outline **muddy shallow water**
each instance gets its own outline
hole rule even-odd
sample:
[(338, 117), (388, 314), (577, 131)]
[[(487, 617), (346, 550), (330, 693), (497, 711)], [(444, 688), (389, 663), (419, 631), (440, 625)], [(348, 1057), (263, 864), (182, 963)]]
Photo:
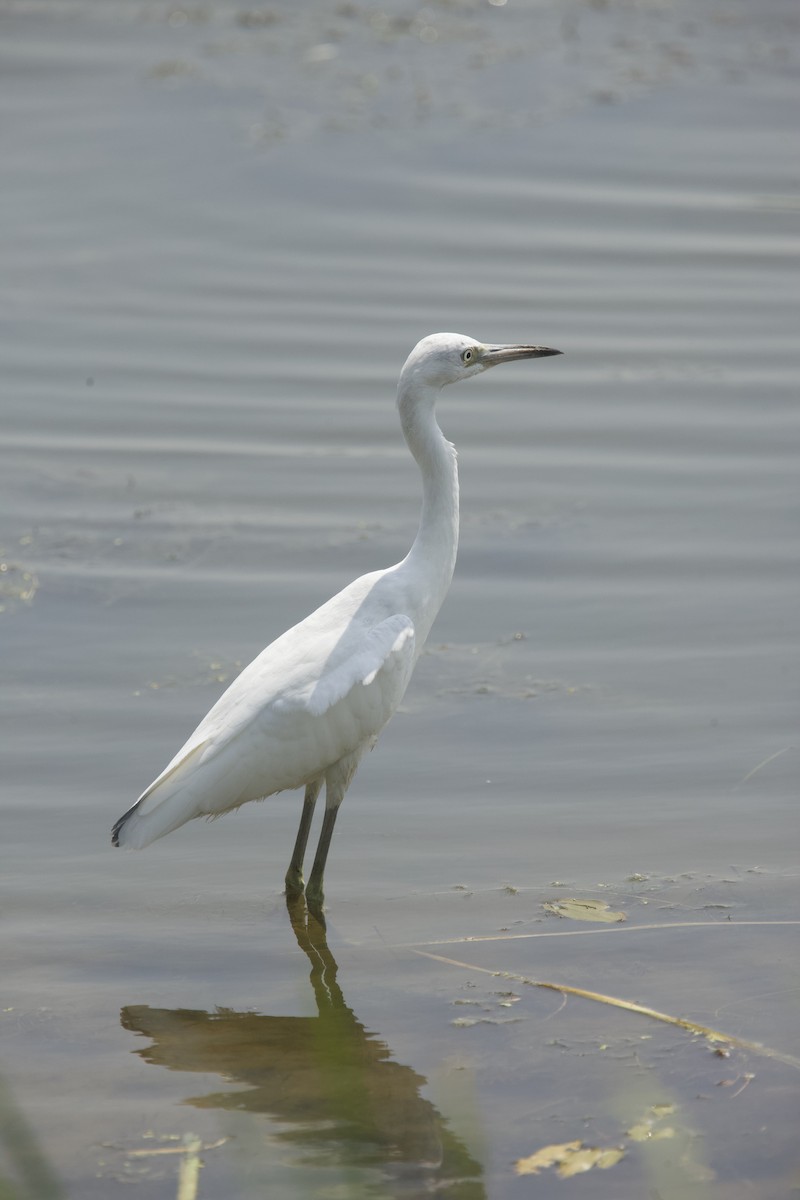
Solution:
[[(376, 1196), (577, 1194), (581, 1181), (515, 1174), (514, 1162), (551, 1143), (625, 1148), (624, 1159), (593, 1171), (592, 1196), (784, 1197), (797, 1177), (797, 906), (798, 432), (798, 178), (796, 16), (790, 3), (645, 7), (614, 0), (605, 5), (449, 4), (240, 9), (233, 5), (3, 4), (3, 158), (0, 575), (4, 1077), (70, 1196), (175, 1196), (176, 1155), (136, 1155), (193, 1132), (208, 1144), (198, 1195)], [(112, 852), (109, 826), (160, 769), (238, 669), (271, 639), (358, 573), (402, 558), (415, 529), (419, 487), (392, 406), (397, 370), (419, 336), (448, 327), (491, 341), (533, 340), (563, 349), (564, 358), (512, 366), (442, 396), (440, 422), (461, 453), (462, 539), (455, 580), (400, 713), (361, 768), (340, 816), (327, 874), (328, 939), (289, 921), (281, 894), (301, 797), (286, 794), (209, 826), (196, 822), (139, 855)], [(726, 1059), (692, 1032), (485, 973), (499, 971), (620, 996), (768, 1048), (732, 1046)], [(548, 917), (541, 905), (563, 895), (605, 900), (628, 919), (615, 926)], [(654, 1134), (640, 1145), (628, 1132), (647, 1119)], [(504, 941), (453, 941), (504, 932)]]

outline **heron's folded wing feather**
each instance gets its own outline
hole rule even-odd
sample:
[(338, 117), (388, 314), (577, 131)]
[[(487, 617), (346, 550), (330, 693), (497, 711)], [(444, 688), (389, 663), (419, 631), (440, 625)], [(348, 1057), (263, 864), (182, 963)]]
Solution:
[(414, 664), (415, 633), (413, 622), (405, 614), (395, 614), (365, 632), (357, 647), (339, 662), (332, 662), (330, 668), (322, 676), (294, 694), (292, 702), (313, 715), (321, 715), (359, 686), (370, 686), (383, 671), (390, 671), (396, 676), (401, 694), (405, 689)]
[(404, 691), (414, 665), (414, 625), (407, 616), (397, 613), (373, 627), (359, 630), (357, 640), (350, 650), (343, 639), (317, 638), (299, 626), (270, 647), (248, 666), (214, 706), (171, 761), (146, 792), (146, 797), (169, 778), (176, 783), (192, 771), (214, 758), (243, 732), (264, 721), (270, 708), (278, 720), (276, 734), (281, 735), (283, 721), (295, 711), (319, 717), (355, 688), (373, 682), (379, 673), (391, 672), (398, 699)]

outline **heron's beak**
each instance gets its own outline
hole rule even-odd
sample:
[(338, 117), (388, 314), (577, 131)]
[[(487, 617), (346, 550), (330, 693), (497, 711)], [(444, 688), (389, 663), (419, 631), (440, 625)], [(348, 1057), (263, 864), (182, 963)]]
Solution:
[(481, 362), (487, 368), (498, 364), (517, 360), (557, 355), (562, 354), (559, 350), (545, 347), (525, 345), (499, 345), (484, 347), (481, 356)]

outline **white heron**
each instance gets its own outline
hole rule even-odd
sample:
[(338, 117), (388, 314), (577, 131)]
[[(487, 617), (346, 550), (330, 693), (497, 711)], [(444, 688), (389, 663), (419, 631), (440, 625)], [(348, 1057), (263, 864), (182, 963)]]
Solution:
[(194, 818), (216, 816), (287, 789), (305, 788), (302, 816), (285, 882), (288, 896), (303, 893), (303, 862), (316, 801), (324, 780), (326, 787), (325, 811), (315, 859), (305, 891), (309, 907), (322, 911), (324, 866), (339, 808), (361, 758), (374, 744), (402, 700), (414, 668), (452, 579), (457, 552), (459, 511), (456, 453), (437, 425), (434, 406), (442, 387), (474, 376), (497, 364), (559, 354), (555, 349), (529, 345), (484, 345), (465, 335), (441, 332), (422, 339), (410, 353), (399, 376), (397, 401), (403, 434), (422, 475), (423, 499), (419, 530), (408, 555), (398, 564), (360, 577), (268, 646), (231, 684), (165, 769), (113, 827), (113, 845), (140, 849)]

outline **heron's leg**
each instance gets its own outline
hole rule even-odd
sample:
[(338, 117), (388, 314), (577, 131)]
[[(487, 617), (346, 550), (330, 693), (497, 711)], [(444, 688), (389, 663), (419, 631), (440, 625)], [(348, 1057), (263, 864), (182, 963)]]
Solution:
[(317, 916), (321, 915), (324, 897), (323, 890), (323, 877), (328, 853), (339, 808), (354, 774), (361, 756), (366, 746), (340, 760), (326, 771), (326, 806), (318, 845), (313, 865), (306, 888), (306, 898), (309, 911)]
[(306, 888), (306, 897), (309, 911), (315, 914), (321, 914), (324, 899), (323, 886), (323, 875), (332, 836), (341, 801), (341, 797), (339, 802), (334, 806), (326, 806), (319, 841), (313, 866)]
[(316, 802), (322, 783), (322, 777), (306, 785), (303, 807), (295, 844), (285, 881), (287, 895), (292, 896), (302, 894), (304, 886), (303, 873), (303, 862)]

